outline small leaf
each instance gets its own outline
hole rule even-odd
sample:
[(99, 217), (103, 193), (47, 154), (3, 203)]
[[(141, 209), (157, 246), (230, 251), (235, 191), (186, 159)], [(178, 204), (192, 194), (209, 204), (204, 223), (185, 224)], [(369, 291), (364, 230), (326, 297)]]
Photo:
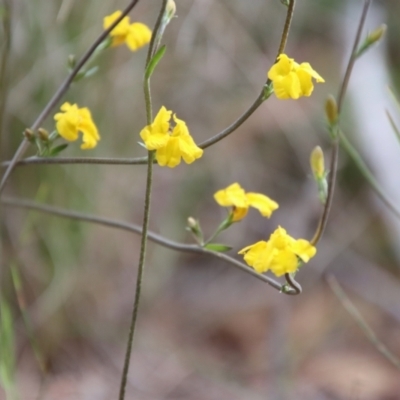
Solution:
[(166, 46), (164, 44), (163, 46), (159, 48), (155, 55), (153, 56), (148, 65), (145, 72), (145, 78), (146, 80), (150, 78), (154, 71), (154, 70), (164, 55), (166, 50)]
[(209, 243), (204, 246), (206, 249), (218, 252), (224, 252), (228, 251), (232, 249), (232, 247), (227, 245), (215, 243)]
[(61, 152), (68, 147), (68, 143), (64, 143), (64, 144), (59, 145), (51, 149), (49, 156), (55, 156), (59, 154)]
[(99, 68), (98, 66), (95, 66), (91, 68), (84, 73), (84, 78), (87, 78), (93, 75), (98, 72)]

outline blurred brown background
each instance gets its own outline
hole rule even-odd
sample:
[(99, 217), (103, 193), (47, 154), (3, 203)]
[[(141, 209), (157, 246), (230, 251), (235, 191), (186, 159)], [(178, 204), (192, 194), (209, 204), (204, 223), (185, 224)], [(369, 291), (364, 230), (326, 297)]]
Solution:
[[(400, 399), (400, 372), (378, 353), (332, 293), (324, 278), (328, 272), (336, 276), (376, 333), (394, 354), (400, 355), (400, 307), (398, 222), (379, 202), (344, 151), (340, 156), (339, 176), (330, 223), (315, 258), (297, 274), (304, 293), (296, 297), (285, 296), (235, 268), (213, 258), (183, 255), (150, 243), (137, 333), (134, 342), (127, 399), (247, 400), (270, 399), (346, 399), (381, 400)], [(140, 238), (129, 233), (32, 212), (3, 208), (2, 294), (11, 304), (15, 320), (17, 351), (17, 386), (22, 399), (116, 399), (133, 301)], [(213, 200), (213, 192), (238, 181), (246, 190), (265, 193), (281, 205), (269, 221), (252, 212), (218, 239), (233, 246), (232, 255), (245, 246), (268, 237), (279, 223), (295, 237), (311, 238), (321, 210), (308, 164), (311, 148), (320, 144), (329, 160), (329, 140), (324, 121), (323, 103), (329, 93), (337, 94), (361, 10), (362, 1), (298, 1), (286, 52), (300, 62), (309, 61), (327, 82), (316, 86), (312, 97), (294, 101), (268, 100), (235, 133), (205, 151), (203, 158), (192, 165), (155, 169), (151, 229), (177, 241), (192, 242), (184, 227), (189, 216), (198, 218), (209, 235), (226, 213)], [(197, 144), (231, 124), (256, 99), (277, 51), (286, 10), (279, 0), (177, 0), (177, 14), (162, 39), (168, 49), (152, 80), (154, 110), (164, 105), (186, 121)], [(21, 138), (21, 132), (32, 123), (66, 75), (66, 60), (71, 53), (80, 56), (102, 30), (102, 18), (128, 3), (123, 1), (15, 1), (11, 1), (12, 41), (9, 64), (1, 151), (3, 159), (11, 158)], [(398, 0), (375, 2), (365, 27), (370, 31), (383, 22), (388, 25), (387, 38), (356, 66), (341, 125), (360, 149), (384, 186), (389, 175), (399, 187), (400, 147), (390, 145), (395, 137), (384, 116), (385, 102), (393, 104), (387, 86), (400, 93), (400, 5)], [(46, 203), (141, 224), (146, 173), (144, 166), (69, 165), (20, 167), (13, 175), (6, 192)], [(99, 60), (100, 72), (74, 85), (64, 100), (91, 108), (102, 138), (96, 150), (82, 152), (77, 143), (70, 145), (64, 156), (136, 157), (146, 155), (137, 136), (145, 121), (142, 79), (146, 50), (131, 54), (125, 46), (108, 50)], [(39, 352), (49, 371), (42, 377), (20, 315), (10, 273), (10, 266), (18, 269)], [(131, 20), (154, 24), (161, 1), (141, 1), (131, 14)], [(379, 120), (378, 145), (363, 136), (369, 125)], [(397, 153), (386, 174), (383, 169), (388, 147)], [(372, 78), (359, 82), (357, 77), (370, 71)], [(50, 117), (43, 126), (52, 131), (54, 124)], [(357, 99), (361, 98), (373, 108), (365, 108)]]

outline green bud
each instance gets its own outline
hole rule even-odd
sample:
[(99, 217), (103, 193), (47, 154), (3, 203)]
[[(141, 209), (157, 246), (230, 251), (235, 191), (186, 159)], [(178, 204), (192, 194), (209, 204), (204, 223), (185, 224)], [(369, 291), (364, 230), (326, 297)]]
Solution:
[(330, 125), (333, 126), (337, 122), (338, 116), (337, 104), (335, 99), (334, 97), (330, 95), (326, 101), (325, 106), (325, 114)]
[(38, 137), (43, 141), (48, 141), (49, 139), (49, 135), (48, 131), (43, 128), (39, 128), (37, 132), (38, 132)]

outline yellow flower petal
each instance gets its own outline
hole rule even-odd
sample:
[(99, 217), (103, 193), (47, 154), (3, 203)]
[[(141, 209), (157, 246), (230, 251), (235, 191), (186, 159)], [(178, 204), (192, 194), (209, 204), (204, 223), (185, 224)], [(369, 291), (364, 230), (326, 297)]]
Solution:
[(279, 226), (271, 235), (267, 242), (262, 241), (250, 246), (245, 247), (238, 254), (244, 254), (244, 261), (250, 266), (260, 273), (271, 270), (277, 277), (287, 273), (291, 273), (295, 272), (301, 263), (299, 259), (306, 263), (316, 254), (316, 249), (309, 241), (302, 239), (295, 239), (286, 233), (286, 230)]
[(246, 196), (250, 206), (257, 209), (261, 214), (261, 215), (269, 218), (273, 212), (274, 211), (279, 207), (278, 203), (277, 203), (268, 197), (262, 194), (256, 193), (251, 193), (251, 192), (246, 194)]
[(135, 51), (149, 43), (151, 39), (152, 33), (148, 26), (142, 23), (136, 23), (130, 24), (129, 31), (126, 37), (126, 43), (130, 50)]
[(89, 108), (78, 108), (77, 104), (72, 105), (66, 101), (60, 108), (62, 112), (55, 114), (54, 118), (56, 122), (56, 129), (63, 138), (68, 141), (75, 141), (78, 137), (78, 132), (82, 132), (83, 136), (83, 143), (81, 146), (82, 149), (90, 149), (95, 147), (100, 139), (97, 128), (93, 121)]
[(178, 138), (169, 137), (168, 141), (166, 145), (157, 149), (156, 156), (157, 161), (160, 166), (167, 166), (173, 168), (180, 164), (181, 158), (181, 154), (179, 146), (179, 142)]
[(232, 212), (232, 220), (233, 222), (237, 222), (241, 220), (246, 216), (248, 212), (248, 208), (233, 207)]
[(261, 273), (266, 272), (269, 268), (270, 263), (273, 256), (273, 251), (266, 241), (260, 241), (252, 245), (246, 247), (239, 252), (239, 254), (244, 254), (244, 259), (247, 264), (252, 267), (258, 272)]
[(169, 122), (171, 117), (172, 111), (168, 111), (164, 106), (162, 106), (155, 118), (152, 124), (145, 127), (140, 133), (140, 135), (145, 144), (146, 148), (149, 150), (156, 150), (166, 146), (170, 138), (169, 131)]
[(314, 88), (312, 79), (314, 79), (318, 82), (324, 82), (324, 79), (313, 69), (309, 63), (305, 63), (299, 64), (285, 54), (281, 54), (278, 58), (276, 63), (272, 66), (268, 72), (268, 77), (272, 82), (275, 94), (280, 99), (289, 99), (287, 98), (297, 99), (302, 96), (310, 96)]
[[(112, 46), (117, 46), (122, 44), (125, 42), (130, 31), (130, 21), (128, 15), (122, 19), (114, 29), (109, 33), (112, 38)], [(103, 19), (103, 29), (107, 29), (121, 16), (122, 12), (118, 10)]]
[(234, 183), (225, 189), (220, 190), (214, 194), (214, 198), (219, 205), (224, 207), (229, 206), (233, 206), (241, 208), (248, 208), (248, 201), (245, 192), (238, 183)]

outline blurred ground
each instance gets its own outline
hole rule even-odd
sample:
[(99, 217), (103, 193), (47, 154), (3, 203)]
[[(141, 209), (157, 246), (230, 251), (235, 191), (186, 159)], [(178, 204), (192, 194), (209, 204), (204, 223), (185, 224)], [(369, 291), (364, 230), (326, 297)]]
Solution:
[[(284, 296), (252, 277), (212, 258), (181, 254), (150, 244), (137, 333), (133, 350), (127, 399), (243, 400), (274, 399), (333, 399), (400, 400), (400, 372), (381, 356), (348, 315), (325, 282), (325, 273), (334, 274), (376, 333), (394, 354), (400, 355), (400, 314), (399, 265), (395, 242), (387, 226), (387, 215), (349, 158), (342, 151), (338, 183), (330, 223), (315, 258), (298, 274), (304, 293), (296, 297)], [(17, 348), (17, 385), (21, 399), (112, 399), (117, 397), (134, 292), (139, 238), (128, 233), (9, 208), (4, 210), (1, 292), (11, 305), (15, 319)], [(279, 223), (295, 237), (311, 237), (321, 211), (307, 162), (313, 146), (321, 145), (329, 158), (329, 142), (324, 124), (323, 103), (329, 93), (337, 93), (362, 2), (326, 0), (298, 2), (286, 52), (300, 62), (308, 61), (327, 81), (316, 87), (312, 97), (294, 101), (269, 100), (237, 131), (205, 152), (204, 157), (191, 166), (183, 165), (173, 170), (155, 168), (151, 229), (177, 241), (191, 242), (185, 228), (187, 216), (198, 217), (209, 234), (225, 215), (211, 197), (215, 191), (237, 181), (247, 190), (268, 194), (281, 205), (269, 221), (252, 212), (219, 238), (233, 247), (232, 255), (242, 247), (269, 236)], [(278, 0), (177, 0), (177, 16), (168, 28), (164, 40), (168, 50), (152, 81), (154, 109), (164, 105), (187, 122), (196, 143), (203, 141), (229, 125), (255, 100), (276, 54), (286, 10)], [(64, 78), (68, 54), (81, 55), (101, 31), (102, 18), (127, 2), (13, 0), (12, 5), (12, 42), (7, 79), (8, 93), (1, 146), (2, 159), (11, 159), (25, 127), (30, 125)], [(21, 167), (14, 173), (7, 193), (141, 224), (145, 178), (145, 166), (109, 166), (77, 165)], [(132, 157), (146, 155), (137, 142), (145, 117), (141, 82), (146, 50), (133, 54), (123, 47), (110, 50), (99, 61), (100, 73), (73, 86), (64, 100), (90, 107), (101, 132), (102, 142), (88, 156)], [(377, 3), (366, 25), (369, 32), (379, 23), (388, 23), (388, 38), (381, 46), (383, 67), (395, 92), (399, 90), (400, 5), (396, 0)], [(18, 269), (40, 356), (47, 368), (42, 376), (19, 312), (10, 274), (10, 265)], [(343, 123), (352, 139), (363, 141), (360, 118), (365, 126), (374, 115), (358, 113), (355, 97), (348, 97)], [(154, 24), (160, 1), (141, 1), (132, 13), (132, 19)], [(351, 87), (373, 101), (375, 96), (367, 84)], [(64, 155), (83, 156), (76, 143)], [(51, 117), (44, 128), (53, 129)], [(353, 15), (346, 2), (355, 6)]]

